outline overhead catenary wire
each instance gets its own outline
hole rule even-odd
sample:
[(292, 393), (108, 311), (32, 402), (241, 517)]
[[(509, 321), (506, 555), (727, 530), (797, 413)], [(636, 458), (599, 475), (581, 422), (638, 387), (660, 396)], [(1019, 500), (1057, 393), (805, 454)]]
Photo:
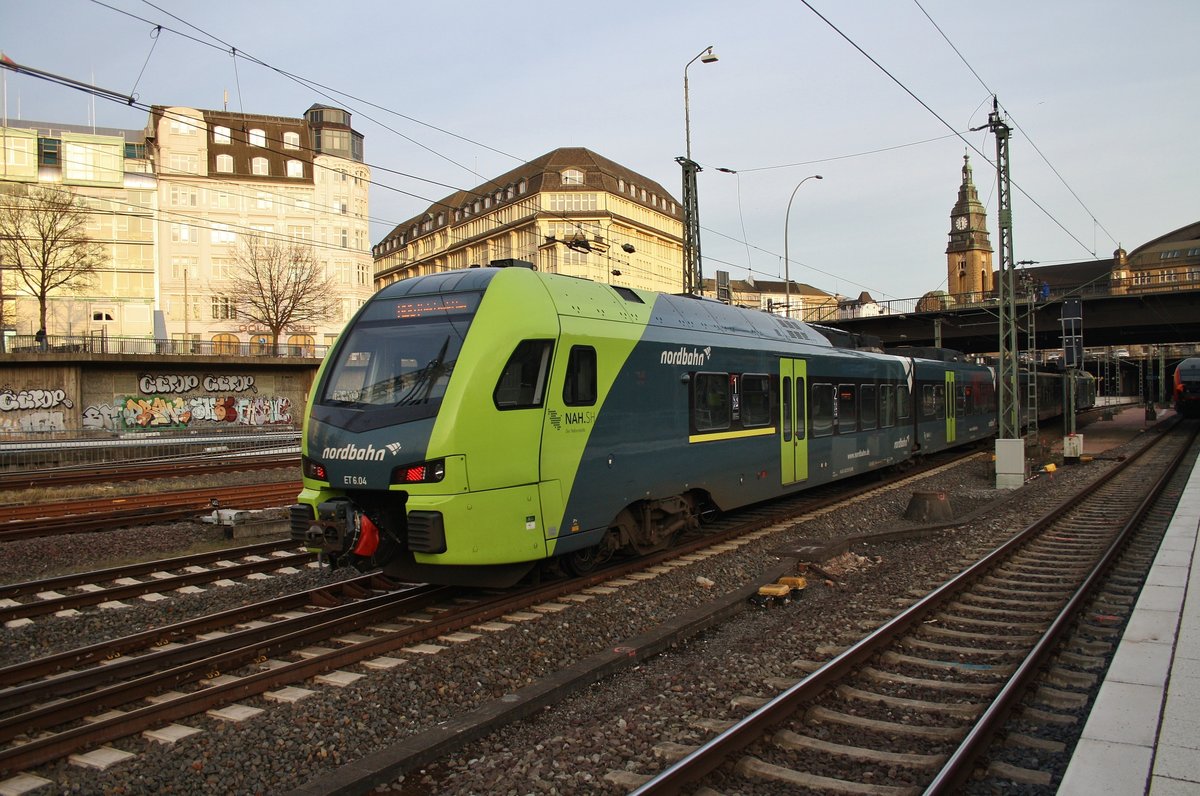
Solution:
[[(482, 190), (483, 185), (472, 188), (457, 188), (452, 185), (364, 162), (363, 165), (369, 168), (417, 180), (480, 199), (492, 196), (492, 189)], [(37, 78), (43, 79), (90, 93), (93, 87), (36, 69), (18, 64), (4, 64), (5, 68)], [(368, 178), (369, 184), (426, 202), (430, 208), (439, 207), (449, 210), (461, 209), (442, 200), (435, 200)], [(96, 95), (120, 101), (125, 104), (153, 113), (156, 107), (104, 89), (96, 89)], [(167, 119), (194, 126), (196, 120), (189, 115), (173, 113), (169, 108), (159, 107), (158, 112)], [(159, 173), (173, 182), (183, 182), (174, 178), (181, 176), (205, 176), (205, 186), (212, 180), (208, 176), (186, 172), (172, 172), (170, 168), (160, 164)], [(288, 151), (279, 147), (282, 142), (273, 138), (265, 140), (274, 146), (263, 146), (262, 150), (286, 156)], [(254, 185), (257, 191), (266, 192), (266, 187), (277, 183), (256, 183), (252, 180), (232, 181), (241, 186)], [(578, 220), (566, 215), (549, 211), (550, 215), (575, 226), (582, 231)], [(321, 165), (312, 160), (312, 166), (330, 172), (345, 173), (338, 167)], [(628, 267), (646, 274), (653, 273), (630, 263)], [(667, 260), (646, 254), (646, 258), (667, 262)], [(455, 240), (465, 242), (469, 239), (455, 234)], [(302, 148), (314, 155), (321, 152), (311, 148)], [(498, 183), (490, 181), (493, 186), (500, 187)], [(221, 177), (211, 178), (221, 182)], [(394, 222), (393, 227), (404, 222)]]
[[(402, 118), (443, 134), (449, 135), (468, 143), (520, 161), (518, 157), (468, 137), (460, 135), (412, 117), (404, 115), (354, 96), (304, 78), (255, 58), (244, 51), (206, 32), (201, 32), (210, 40), (206, 41), (191, 35), (186, 32), (164, 27), (142, 17), (114, 7), (98, 0), (92, 0), (98, 5), (117, 13), (125, 15), (151, 26), (164, 29), (198, 43), (229, 54), (235, 58), (244, 58), (300, 84), (314, 89), (318, 88), (336, 93), (340, 96), (349, 98), (397, 117)], [(394, 186), (372, 179), (371, 184), (388, 191), (394, 191), (427, 203), (428, 208), (445, 207), (452, 210), (458, 208), (451, 208), (441, 200), (433, 200), (415, 193), (402, 190)], [(438, 184), (454, 190), (461, 190), (466, 194), (476, 197), (486, 196), (487, 192), (480, 186), (474, 189), (455, 189), (437, 181), (427, 180), (430, 184)], [(150, 2), (145, 2), (148, 6), (172, 17), (197, 30), (201, 29), (191, 25)], [(380, 125), (385, 129), (411, 141), (409, 137), (402, 134), (379, 122), (370, 116), (364, 117)], [(457, 166), (475, 175), (476, 170), (465, 166), (451, 159), (445, 158)], [(425, 179), (414, 175), (393, 171), (391, 172), (403, 177), (420, 180)], [(392, 171), (378, 164), (372, 164), (370, 168), (380, 171)], [(370, 221), (377, 223), (390, 223), (385, 220), (371, 217)], [(575, 220), (563, 214), (562, 219), (569, 223)], [(441, 157), (446, 157), (440, 153), (434, 153)], [(489, 182), (484, 185), (496, 185)], [(985, 154), (983, 159), (987, 159)]]
[[(1114, 243), (1119, 245), (1117, 240), (1109, 232), (1096, 218), (1094, 213), (1087, 206), (1036, 143), (1033, 139), (1021, 126), (1008, 109), (1001, 105), (1004, 112), (1022, 134), (1026, 140), (1047, 166), (1076, 200), (1092, 220)], [(949, 37), (921, 4), (918, 0), (912, 0), (915, 4), (969, 70), (988, 93), (989, 95), (996, 96), (996, 92), (991, 89)], [(1094, 246), (1091, 254), (1095, 256)]]
[[(944, 126), (953, 132), (969, 147), (995, 168), (995, 164), (991, 158), (962, 135), (926, 102), (824, 15), (807, 0), (799, 0), (802, 4), (876, 67)], [(1093, 254), (1092, 249), (1085, 244), (1060, 221), (1016, 182), (1010, 180), (1011, 185), (1015, 188), (1057, 226), (1089, 254)]]

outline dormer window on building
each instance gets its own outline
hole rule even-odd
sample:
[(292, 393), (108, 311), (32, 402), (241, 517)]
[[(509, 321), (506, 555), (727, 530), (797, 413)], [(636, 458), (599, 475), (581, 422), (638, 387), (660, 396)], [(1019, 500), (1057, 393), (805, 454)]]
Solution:
[(268, 159), (264, 157), (256, 157), (251, 160), (251, 170), (252, 174), (262, 176), (269, 176), (270, 172)]
[(215, 163), (217, 173), (225, 173), (232, 174), (234, 170), (234, 160), (232, 155), (226, 154), (221, 154), (216, 156)]
[(296, 160), (287, 160), (287, 176), (290, 178), (304, 178), (304, 165), (302, 161)]
[(223, 126), (215, 126), (213, 129), (213, 144), (231, 144), (231, 131), (229, 127)]
[(584, 173), (575, 169), (567, 169), (562, 172), (561, 176), (562, 184), (565, 185), (584, 185)]
[(330, 107), (315, 106), (306, 113), (306, 118), (309, 123), (313, 125), (329, 124), (350, 125), (350, 113), (344, 110)]
[(266, 135), (264, 130), (255, 128), (248, 131), (248, 140), (250, 145), (262, 148), (266, 148)]
[(174, 118), (170, 120), (169, 129), (172, 134), (181, 135), (194, 135), (198, 132), (194, 123), (187, 119), (179, 118)]
[(288, 131), (283, 133), (283, 145), (285, 149), (295, 150), (300, 148), (300, 133), (293, 131)]

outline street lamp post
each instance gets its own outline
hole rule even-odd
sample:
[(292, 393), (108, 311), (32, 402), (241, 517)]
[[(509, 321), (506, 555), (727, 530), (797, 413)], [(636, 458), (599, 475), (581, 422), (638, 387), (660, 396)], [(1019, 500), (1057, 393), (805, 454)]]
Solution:
[(700, 168), (691, 158), (690, 131), (690, 114), (688, 80), (688, 68), (698, 60), (704, 63), (716, 62), (718, 58), (710, 45), (687, 63), (684, 70), (685, 140), (685, 156), (676, 159), (681, 165), (683, 172), (683, 208), (684, 216), (683, 289), (685, 293), (693, 293), (702, 290), (702, 283), (696, 175)]
[(690, 116), (688, 82), (688, 76), (687, 71), (690, 66), (698, 60), (704, 63), (712, 63), (717, 61), (718, 57), (713, 51), (713, 46), (709, 46), (688, 62), (684, 70), (685, 128), (686, 152), (687, 159), (691, 161), (690, 138)]
[(790, 317), (790, 274), (788, 248), (788, 223), (792, 201), (801, 186), (810, 179), (822, 180), (824, 178), (820, 175), (810, 175), (799, 182), (794, 189), (789, 199), (785, 216), (784, 256), (785, 274), (785, 317)]

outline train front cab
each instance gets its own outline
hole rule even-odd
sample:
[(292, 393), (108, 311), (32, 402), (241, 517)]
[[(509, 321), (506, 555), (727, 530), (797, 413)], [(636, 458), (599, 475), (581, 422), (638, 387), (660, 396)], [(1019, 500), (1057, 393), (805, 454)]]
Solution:
[(1175, 409), (1180, 415), (1188, 417), (1200, 417), (1200, 358), (1191, 357), (1183, 360), (1178, 364), (1172, 377), (1172, 396)]
[[(376, 386), (355, 387), (348, 401), (330, 401), (324, 374), (319, 374), (305, 428), (305, 480), (291, 523), (311, 541), (322, 537), (329, 558), (364, 568), (375, 566), (403, 580), (500, 586), (514, 581), (547, 555), (546, 520), (541, 507), (557, 486), (540, 482), (540, 456), (548, 373), (557, 353), (558, 316), (551, 298), (532, 274), (483, 270), (463, 275), (450, 274), (407, 280), (380, 291), (351, 326), (322, 372), (354, 358), (394, 363), (395, 376), (369, 377)], [(434, 366), (440, 374), (435, 401), (417, 423), (387, 421), (387, 416), (405, 408), (382, 396), (371, 404), (354, 397), (385, 385), (411, 385)], [(409, 329), (420, 322), (455, 341), (453, 360), (433, 346), (430, 363), (404, 351), (381, 356), (351, 351), (354, 338), (374, 332), (381, 346), (410, 333), (416, 346), (429, 337)], [(390, 542), (377, 550), (358, 544), (364, 527)], [(338, 451), (370, 451), (373, 460), (357, 459)], [(467, 307), (455, 314), (444, 307)]]

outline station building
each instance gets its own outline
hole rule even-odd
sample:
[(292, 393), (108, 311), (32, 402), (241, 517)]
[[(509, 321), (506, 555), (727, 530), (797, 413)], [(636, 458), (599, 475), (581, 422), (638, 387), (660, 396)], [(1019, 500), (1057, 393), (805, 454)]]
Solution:
[(598, 282), (676, 294), (682, 286), (682, 207), (662, 185), (585, 148), (564, 146), (467, 190), (454, 192), (394, 228), (374, 249), (376, 286), (381, 287), (409, 277), (512, 260), (530, 262), (542, 271), (583, 277)]

